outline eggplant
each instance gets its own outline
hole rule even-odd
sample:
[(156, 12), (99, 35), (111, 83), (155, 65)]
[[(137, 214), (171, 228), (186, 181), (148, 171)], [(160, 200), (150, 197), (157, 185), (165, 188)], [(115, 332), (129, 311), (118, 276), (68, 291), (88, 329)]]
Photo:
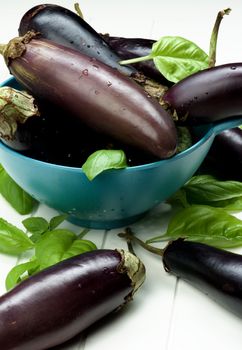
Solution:
[(210, 149), (202, 164), (200, 171), (205, 172), (213, 173), (216, 177), (223, 180), (227, 180), (242, 181), (242, 129), (238, 127), (226, 130), (222, 132), (216, 136)]
[(193, 74), (170, 87), (163, 97), (165, 101), (175, 113), (180, 121), (192, 125), (210, 122), (215, 122), (232, 117), (241, 116), (242, 112), (242, 101), (241, 97), (242, 91), (242, 62), (221, 65), (211, 68), (206, 69), (197, 73)]
[(102, 249), (86, 253), (70, 258), (39, 272), (25, 280), (8, 292), (0, 297), (0, 340), (1, 348), (5, 350), (43, 350), (60, 344), (72, 338), (98, 320), (110, 313), (121, 308), (132, 299), (134, 294), (144, 281), (145, 275), (145, 268), (141, 261), (131, 253), (121, 250), (114, 250)]
[(106, 64), (111, 67), (116, 69), (122, 73), (129, 76), (137, 71), (131, 66), (123, 66), (119, 64), (120, 58), (103, 39), (85, 20), (75, 13), (63, 7), (52, 4), (42, 4), (33, 7), (26, 12), (21, 19), (19, 26), (19, 35), (22, 36), (31, 30), (39, 32), (42, 38), (45, 38), (65, 46), (79, 51)]
[[(124, 60), (138, 57), (142, 57), (150, 54), (152, 46), (157, 40), (142, 38), (130, 38), (111, 36), (107, 34), (104, 34), (103, 37), (106, 42), (107, 42), (114, 52), (116, 52), (120, 58)], [(167, 86), (171, 86), (173, 84), (169, 81), (159, 72), (154, 63), (153, 60), (148, 60), (131, 65), (148, 77)]]
[(92, 128), (134, 147), (161, 159), (171, 157), (176, 152), (177, 140), (177, 134), (175, 125), (171, 116), (156, 100), (152, 98), (137, 84), (133, 80), (108, 66), (77, 51), (58, 44), (45, 39), (37, 39), (36, 33), (28, 32), (25, 36), (12, 39), (7, 46), (2, 45), (1, 50), (11, 73), (16, 78), (20, 85), (34, 96), (60, 108)]
[(124, 238), (129, 242), (133, 241), (137, 243), (147, 250), (162, 257), (162, 261), (165, 271), (182, 279), (201, 291), (222, 306), (242, 319), (242, 256), (237, 254), (213, 247), (203, 243), (189, 241), (181, 238), (169, 242), (163, 250), (152, 246), (146, 243), (134, 236), (130, 229), (126, 229), (126, 231), (118, 235)]
[(143, 74), (142, 71), (138, 71), (134, 66), (120, 65), (121, 58), (111, 47), (104, 39), (102, 35), (97, 33), (94, 29), (77, 14), (67, 9), (57, 5), (49, 4), (42, 4), (29, 9), (23, 16), (20, 22), (19, 29), (19, 36), (25, 35), (30, 30), (40, 33), (38, 34), (43, 38), (76, 50), (90, 57), (94, 58), (128, 76), (140, 85), (141, 85), (144, 90), (155, 98), (162, 104), (162, 97), (167, 88), (163, 83), (154, 80)]
[(164, 251), (163, 256), (163, 262), (165, 270), (189, 283), (203, 292), (215, 301), (239, 317), (242, 318), (242, 257), (241, 255), (226, 251), (204, 244), (196, 242), (186, 241), (182, 239), (178, 239), (178, 240), (171, 242)]

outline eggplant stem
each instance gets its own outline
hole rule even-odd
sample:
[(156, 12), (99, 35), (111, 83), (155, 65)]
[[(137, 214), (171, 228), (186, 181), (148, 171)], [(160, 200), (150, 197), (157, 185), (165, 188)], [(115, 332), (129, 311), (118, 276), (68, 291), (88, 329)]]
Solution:
[(77, 15), (83, 19), (84, 17), (79, 5), (79, 3), (75, 3), (74, 6), (75, 12), (76, 10)]
[(127, 242), (132, 242), (132, 241), (143, 247), (144, 249), (153, 253), (160, 256), (163, 256), (164, 250), (159, 248), (154, 247), (146, 243), (140, 239), (135, 236), (130, 228), (126, 228), (124, 232), (119, 233), (118, 236), (122, 238), (125, 238)]
[(87, 228), (86, 228), (82, 230), (77, 237), (79, 238), (77, 239), (83, 239), (86, 234), (91, 230)]
[(138, 57), (130, 59), (124, 60), (119, 61), (119, 64), (122, 65), (127, 65), (131, 64), (145, 61), (153, 59), (152, 55), (150, 54), (151, 55), (141, 56), (143, 57)]
[(214, 25), (211, 36), (210, 40), (209, 55), (209, 68), (214, 67), (216, 62), (216, 56), (217, 44), (218, 34), (220, 26), (220, 24), (224, 16), (225, 15), (229, 15), (232, 9), (228, 8), (218, 12)]

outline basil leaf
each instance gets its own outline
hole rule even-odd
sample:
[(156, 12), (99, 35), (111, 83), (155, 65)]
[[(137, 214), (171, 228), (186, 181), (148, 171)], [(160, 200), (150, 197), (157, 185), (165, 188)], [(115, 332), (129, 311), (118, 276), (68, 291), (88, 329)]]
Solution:
[(207, 54), (200, 48), (194, 43), (182, 37), (176, 36), (165, 36), (153, 44), (150, 54), (146, 56), (123, 60), (118, 63), (123, 64), (131, 64), (153, 59), (155, 66), (166, 79), (172, 82), (176, 83), (184, 78), (201, 70), (205, 69), (209, 67), (209, 58)]
[(229, 211), (242, 211), (242, 182), (234, 181), (220, 181), (212, 176), (208, 175), (198, 175), (192, 177), (172, 198), (173, 201), (179, 199), (181, 203), (186, 201), (187, 204), (201, 204), (208, 205), (216, 207), (221, 207)]
[[(6, 289), (9, 290), (11, 289), (25, 278), (28, 277), (29, 277), (29, 275), (28, 271), (31, 269), (36, 269), (38, 266), (38, 264), (36, 260), (32, 260), (34, 261), (29, 261), (15, 266), (11, 269), (7, 275), (5, 282)], [(27, 275), (26, 273), (27, 271)]]
[(229, 212), (237, 212), (242, 210), (242, 197), (238, 198), (230, 199), (228, 200), (218, 201), (215, 203), (216, 207), (223, 207), (224, 209), (225, 210)]
[(49, 225), (49, 230), (51, 231), (57, 228), (61, 223), (67, 219), (68, 215), (66, 214), (63, 214), (56, 216), (52, 218), (51, 219)]
[(28, 250), (34, 247), (32, 242), (23, 231), (13, 225), (9, 223), (5, 220), (1, 218), (0, 219), (0, 252), (8, 254), (19, 254)]
[(23, 215), (28, 214), (33, 210), (34, 206), (37, 202), (27, 193), (8, 175), (4, 168), (0, 165), (0, 193), (14, 209), (19, 213)]
[(30, 233), (37, 234), (42, 234), (48, 230), (49, 226), (49, 225), (48, 221), (41, 217), (29, 217), (31, 218), (27, 218), (24, 220), (22, 222), (25, 227)]
[(40, 269), (43, 269), (56, 263), (62, 260), (62, 257), (67, 250), (69, 249), (76, 238), (76, 234), (71, 231), (63, 229), (58, 229), (46, 232), (36, 244), (35, 247), (35, 252), (36, 258), (40, 266)]
[(208, 68), (209, 60), (208, 55), (200, 48), (194, 43), (184, 38), (177, 36), (163, 36), (160, 40), (153, 44), (151, 56), (157, 69), (170, 81), (175, 83), (183, 79), (188, 76), (206, 68)]
[(193, 205), (181, 210), (171, 218), (165, 235), (152, 238), (148, 241), (149, 243), (180, 238), (181, 237), (193, 241), (197, 241), (216, 246), (219, 248), (231, 248), (239, 246), (242, 244), (242, 220), (239, 219), (229, 214), (224, 210), (220, 208), (215, 208), (203, 205)]
[(89, 180), (92, 180), (98, 175), (104, 171), (111, 169), (119, 169), (127, 167), (127, 162), (125, 154), (122, 150), (98, 150), (89, 156), (85, 163), (83, 164), (82, 169), (86, 175)]
[(63, 260), (81, 254), (85, 252), (91, 251), (97, 249), (96, 245), (92, 242), (88, 240), (76, 239), (65, 253), (63, 254), (62, 259)]

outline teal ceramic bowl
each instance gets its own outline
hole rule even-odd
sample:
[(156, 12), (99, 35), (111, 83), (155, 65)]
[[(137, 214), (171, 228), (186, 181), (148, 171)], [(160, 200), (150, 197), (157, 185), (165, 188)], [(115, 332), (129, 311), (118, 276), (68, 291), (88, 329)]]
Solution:
[[(51, 164), (29, 158), (14, 151), (0, 141), (0, 162), (12, 178), (27, 192), (40, 202), (54, 208), (59, 212), (69, 214), (69, 221), (84, 227), (100, 229), (109, 229), (126, 226), (136, 221), (148, 211), (171, 196), (185, 183), (190, 179), (200, 166), (208, 152), (216, 135), (226, 129), (242, 125), (242, 118), (238, 118), (216, 124), (209, 124), (205, 126), (196, 128), (196, 132), (200, 139), (192, 147), (169, 159), (139, 166), (132, 167), (120, 170), (110, 170), (102, 173), (92, 181), (88, 180), (81, 168), (70, 167)], [(0, 85), (16, 87), (16, 81), (12, 77)]]

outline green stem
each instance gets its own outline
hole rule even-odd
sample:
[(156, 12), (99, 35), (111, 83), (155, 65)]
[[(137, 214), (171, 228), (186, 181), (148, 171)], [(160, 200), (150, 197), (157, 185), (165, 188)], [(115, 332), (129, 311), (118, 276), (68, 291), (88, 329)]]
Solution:
[(133, 235), (132, 231), (128, 228), (124, 231), (126, 232), (119, 233), (118, 236), (124, 238), (129, 242), (133, 241), (134, 242), (138, 244), (148, 251), (149, 251), (157, 255), (162, 256), (164, 251), (165, 250), (157, 248), (150, 245), (146, 243), (140, 239)]
[(79, 3), (75, 3), (74, 6), (74, 8), (76, 12), (79, 16), (80, 17), (83, 19), (83, 14), (80, 8)]
[(227, 9), (221, 10), (217, 15), (216, 19), (212, 32), (210, 40), (209, 55), (209, 66), (210, 68), (215, 66), (216, 60), (216, 56), (217, 44), (218, 34), (220, 26), (220, 24), (224, 16), (225, 15), (229, 15), (232, 9), (228, 8)]
[(147, 55), (142, 57), (138, 57), (130, 59), (119, 61), (119, 64), (123, 65), (127, 65), (131, 64), (145, 61), (153, 59), (152, 55), (150, 54), (151, 55)]
[(84, 229), (83, 229), (77, 237), (79, 239), (83, 239), (86, 234), (91, 230), (87, 228), (86, 228)]

